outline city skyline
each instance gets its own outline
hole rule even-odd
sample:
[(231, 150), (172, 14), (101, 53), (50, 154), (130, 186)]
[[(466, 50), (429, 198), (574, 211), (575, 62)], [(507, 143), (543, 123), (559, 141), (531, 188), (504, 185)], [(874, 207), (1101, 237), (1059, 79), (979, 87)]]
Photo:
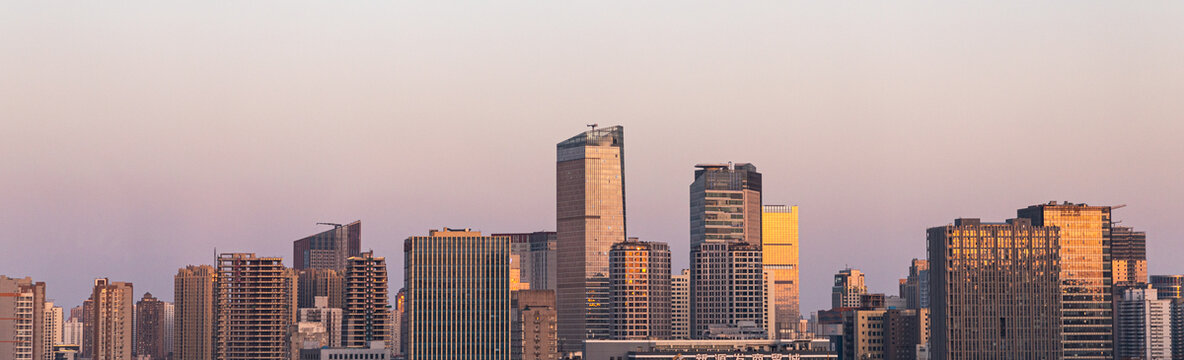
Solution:
[[(1031, 3), (1017, 12), (941, 3), (927, 14), (873, 4), (858, 10), (822, 5), (751, 5), (726, 8), (633, 4), (618, 12), (584, 7), (582, 15), (560, 9), (487, 9), (491, 22), (450, 29), (457, 20), (475, 20), (445, 5), (371, 9), (361, 5), (307, 11), (249, 9), (218, 27), (225, 7), (157, 8), (159, 19), (126, 18), (130, 5), (96, 9), (84, 20), (55, 4), (14, 4), (0, 15), (0, 32), (30, 34), (30, 38), (0, 40), (0, 67), (13, 70), (0, 85), (0, 113), (7, 128), (0, 136), (0, 159), (0, 219), (6, 246), (56, 257), (30, 256), (22, 251), (0, 252), (0, 274), (47, 282), (47, 296), (66, 309), (82, 303), (97, 277), (134, 283), (138, 299), (145, 291), (172, 302), (171, 284), (178, 267), (213, 263), (217, 252), (250, 252), (292, 263), (292, 241), (330, 229), (314, 223), (366, 221), (362, 249), (390, 259), (391, 279), (402, 278), (401, 240), (441, 226), (468, 227), (487, 233), (555, 231), (554, 145), (592, 123), (625, 126), (630, 133), (626, 176), (629, 236), (670, 244), (674, 272), (687, 267), (686, 185), (696, 163), (750, 161), (764, 174), (764, 203), (801, 206), (801, 307), (803, 314), (827, 307), (832, 274), (848, 265), (866, 272), (870, 292), (894, 293), (912, 258), (925, 258), (925, 229), (962, 217), (1009, 219), (1017, 208), (1056, 200), (1103, 206), (1127, 205), (1112, 217), (1148, 235), (1148, 274), (1184, 274), (1171, 255), (1184, 253), (1184, 231), (1174, 219), (1184, 211), (1184, 151), (1178, 143), (1184, 73), (1172, 60), (1184, 56), (1175, 3), (1065, 7)], [(438, 182), (415, 175), (426, 169), (460, 181)], [(483, 181), (470, 174), (517, 174), (513, 180)], [(437, 43), (403, 35), (419, 30), (441, 36)], [(542, 15), (501, 28), (503, 20), (521, 20), (512, 10)], [(588, 29), (607, 29), (605, 43), (585, 36)], [(339, 33), (309, 25), (319, 18)], [(140, 57), (142, 45), (162, 50)], [(721, 138), (723, 124), (740, 130)], [(995, 33), (999, 23), (1020, 30)], [(868, 25), (847, 28), (860, 18)]]

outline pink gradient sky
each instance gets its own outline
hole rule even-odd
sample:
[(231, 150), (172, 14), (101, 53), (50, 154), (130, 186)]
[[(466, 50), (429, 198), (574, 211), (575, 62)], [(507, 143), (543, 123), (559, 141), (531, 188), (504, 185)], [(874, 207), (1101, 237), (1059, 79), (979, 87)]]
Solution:
[(554, 144), (584, 129), (584, 123), (626, 126), (629, 235), (671, 243), (676, 269), (687, 266), (688, 186), (695, 162), (753, 162), (765, 176), (765, 203), (801, 205), (803, 310), (828, 307), (831, 274), (847, 265), (865, 270), (873, 291), (894, 294), (911, 258), (924, 256), (924, 230), (965, 216), (1001, 221), (1027, 205), (1053, 200), (1126, 205), (1114, 217), (1148, 233), (1151, 273), (1184, 273), (1184, 189), (1184, 2), (909, 2), (905, 3), (783, 2), (521, 2), (490, 4), (257, 2), (165, 4), (155, 2), (67, 3), (21, 1), (0, 3), (0, 225), (0, 273), (49, 282), (49, 296), (70, 307), (84, 300), (92, 277), (107, 276), (169, 300), (177, 267), (212, 261), (214, 249), (290, 257), (292, 240), (324, 229), (313, 223), (363, 220), (363, 246), (390, 258), (394, 289), (401, 283), (402, 239), (444, 226), (504, 232), (554, 229)]

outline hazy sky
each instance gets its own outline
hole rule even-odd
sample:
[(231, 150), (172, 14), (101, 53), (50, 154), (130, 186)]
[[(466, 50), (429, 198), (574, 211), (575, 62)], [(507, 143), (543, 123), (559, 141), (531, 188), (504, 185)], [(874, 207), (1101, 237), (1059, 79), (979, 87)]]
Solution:
[(912, 257), (924, 257), (924, 230), (964, 216), (996, 221), (1015, 216), (1015, 209), (1051, 200), (1126, 205), (1114, 218), (1148, 232), (1151, 273), (1184, 273), (1184, 142), (1184, 1), (911, 2), (509, 2), (482, 4), (382, 2), (90, 2), (7, 1), (0, 3), (0, 243), (0, 273), (48, 282), (49, 296), (70, 307), (83, 301), (95, 276), (135, 282), (136, 290), (172, 300), (172, 277), (183, 265), (211, 263), (216, 249), (290, 258), (292, 240), (326, 229), (314, 223), (363, 220), (363, 246), (389, 258), (393, 290), (402, 284), (402, 239), (444, 226), (503, 232), (554, 230), (555, 144), (595, 123), (626, 127), (628, 227), (632, 236), (671, 243), (676, 269), (687, 265), (688, 193), (694, 163), (753, 162), (764, 175), (765, 203), (801, 205), (802, 306), (805, 311), (828, 307), (832, 274), (847, 265), (865, 270), (872, 290), (893, 294)]

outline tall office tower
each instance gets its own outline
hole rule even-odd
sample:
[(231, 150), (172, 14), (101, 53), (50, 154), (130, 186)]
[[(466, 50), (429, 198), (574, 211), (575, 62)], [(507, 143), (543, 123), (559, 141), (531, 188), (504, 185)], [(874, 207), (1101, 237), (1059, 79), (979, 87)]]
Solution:
[(929, 265), (927, 260), (921, 259), (912, 259), (907, 279), (901, 279), (899, 294), (904, 300), (908, 309), (929, 308)]
[(133, 332), (134, 296), (132, 283), (124, 282), (114, 282), (104, 278), (95, 280), (91, 297), (92, 303), (91, 308), (87, 315), (91, 318), (90, 331), (85, 334), (92, 348), (84, 352), (91, 358), (97, 360), (131, 360), (133, 353)]
[(327, 306), (334, 308), (344, 308), (345, 304), (345, 284), (344, 273), (333, 269), (320, 269), (311, 268), (305, 269), (297, 270), (298, 278), (298, 307), (303, 308), (310, 308), (315, 307), (315, 298), (322, 296), (327, 297)]
[(163, 331), (163, 339), (164, 353), (170, 356), (174, 351), (174, 343), (175, 305), (170, 302), (163, 302), (164, 306), (164, 319), (162, 323)]
[(55, 306), (53, 302), (46, 301), (43, 308), (44, 313), (42, 326), (43, 336), (42, 358), (46, 360), (53, 360), (54, 346), (62, 343), (63, 331), (63, 309), (59, 306)]
[(344, 326), (343, 343), (344, 347), (368, 348), (371, 341), (380, 341), (384, 343), (390, 338), (389, 326), (389, 298), (385, 257), (374, 257), (372, 250), (350, 258), (346, 275), (346, 304), (343, 313)]
[(659, 339), (667, 339), (671, 337), (671, 296), (670, 259), (671, 255), (668, 245), (663, 242), (648, 242), (639, 241), (634, 237), (626, 241), (613, 245), (609, 255), (610, 268), (612, 324), (612, 338), (626, 340)]
[[(1130, 227), (1122, 227), (1116, 226), (1111, 229), (1111, 257), (1113, 280), (1114, 286), (1137, 286), (1148, 283), (1146, 252), (1146, 233), (1141, 231), (1135, 231)], [(1116, 294), (1117, 297), (1123, 294)]]
[(520, 258), (521, 282), (528, 283), (531, 290), (555, 290), (557, 283), (556, 279), (557, 269), (557, 232), (542, 232), (528, 233), (513, 233), (491, 234), (496, 237), (503, 236), (511, 238), (511, 252)]
[(45, 282), (34, 282), (28, 277), (20, 279), (0, 275), (0, 358), (24, 360), (43, 360), (46, 353), (45, 344), (47, 335), (43, 327), (45, 315)]
[(405, 354), (405, 345), (407, 341), (406, 304), (406, 290), (401, 288), (396, 295), (392, 313), (393, 314), (392, 329), (393, 327), (391, 352), (392, 358), (398, 355)]
[(557, 315), (555, 308), (555, 295), (553, 290), (522, 290), (512, 292), (514, 310), (512, 324), (512, 359), (531, 360), (550, 360), (559, 358), (557, 333), (556, 329)]
[(71, 319), (63, 323), (62, 340), (61, 345), (77, 345), (81, 347), (83, 335), (83, 324), (80, 317), (79, 318)]
[(214, 358), (218, 360), (244, 359), (275, 360), (290, 359), (288, 338), (289, 328), (295, 321), (296, 305), (296, 276), (294, 271), (284, 266), (281, 257), (257, 257), (252, 253), (222, 253), (217, 259), (217, 272), (214, 290)]
[(859, 307), (861, 306), (861, 296), (868, 293), (863, 272), (857, 269), (846, 268), (837, 273), (834, 277), (834, 285), (832, 288), (832, 309)]
[(691, 290), (691, 337), (697, 339), (726, 338), (767, 339), (764, 322), (764, 281), (761, 249), (741, 242), (730, 243), (709, 241), (703, 243), (692, 254)]
[(688, 269), (683, 269), (680, 274), (671, 275), (671, 321), (672, 339), (684, 340), (690, 338), (690, 275)]
[(568, 265), (557, 268), (557, 304), (561, 350), (565, 352), (582, 351), (584, 339), (609, 339), (611, 315), (609, 311), (608, 254), (612, 245), (626, 239), (626, 225), (623, 129), (620, 125), (606, 128), (593, 129), (563, 141), (557, 145), (557, 182), (556, 186), (557, 254)]
[(164, 343), (164, 312), (165, 303), (154, 297), (149, 293), (145, 293), (140, 301), (136, 303), (135, 330), (135, 354), (139, 357), (147, 356), (154, 360), (167, 358)]
[(1118, 320), (1120, 325), (1116, 334), (1116, 340), (1119, 345), (1117, 349), (1117, 359), (1128, 359), (1167, 360), (1172, 359), (1171, 309), (1171, 299), (1158, 299), (1156, 290), (1148, 287), (1139, 289), (1133, 288), (1125, 290), (1122, 299), (1118, 301)]
[(772, 325), (776, 330), (773, 334), (778, 339), (791, 339), (796, 337), (796, 329), (801, 316), (799, 305), (799, 229), (798, 225), (799, 215), (797, 206), (773, 205), (765, 205), (761, 216), (763, 264), (764, 269), (772, 275), (772, 288), (768, 294), (772, 301), (774, 323)]
[(333, 269), (341, 273), (345, 272), (349, 257), (356, 256), (361, 252), (360, 239), (360, 220), (345, 225), (324, 223), (324, 225), (333, 225), (333, 229), (316, 234), (294, 241), (293, 247), (294, 249), (293, 268), (297, 270), (313, 268), (318, 269)]
[(314, 299), (315, 307), (309, 308), (299, 308), (298, 313), (298, 322), (313, 322), (321, 324), (322, 329), (328, 334), (326, 340), (326, 346), (337, 348), (342, 347), (343, 321), (343, 310), (339, 308), (333, 308), (328, 306), (328, 298), (324, 296), (319, 296)]
[(445, 229), (439, 231), (431, 230), (428, 236), (413, 236), (405, 240), (404, 248), (405, 254), (406, 318), (408, 329), (406, 348), (407, 358), (413, 360), (448, 359), (509, 359), (511, 355), (511, 300), (509, 271), (510, 247), (509, 238), (484, 236), (478, 231)]
[(761, 246), (762, 184), (762, 176), (753, 164), (742, 163), (734, 165), (726, 164), (696, 164), (695, 178), (690, 187), (690, 225), (691, 249), (697, 249), (702, 242), (714, 242), (743, 243), (757, 247)]
[(1057, 227), (1033, 226), (1030, 220), (1021, 218), (1002, 223), (983, 223), (978, 219), (958, 219), (951, 225), (930, 228), (927, 232), (928, 254), (930, 269), (931, 358), (935, 360), (960, 359), (1059, 359), (1061, 355), (1061, 319), (1060, 258)]
[(213, 338), (214, 334), (214, 292), (217, 279), (217, 273), (214, 267), (207, 265), (195, 266), (191, 265), (180, 269), (174, 279), (174, 358), (178, 360), (212, 360), (214, 356)]
[(1089, 359), (1113, 359), (1113, 311), (1111, 247), (1111, 207), (1051, 202), (1047, 204), (1029, 206), (1017, 211), (1018, 217), (1030, 219), (1034, 226), (1059, 227), (1062, 293), (1063, 357), (1070, 360)]

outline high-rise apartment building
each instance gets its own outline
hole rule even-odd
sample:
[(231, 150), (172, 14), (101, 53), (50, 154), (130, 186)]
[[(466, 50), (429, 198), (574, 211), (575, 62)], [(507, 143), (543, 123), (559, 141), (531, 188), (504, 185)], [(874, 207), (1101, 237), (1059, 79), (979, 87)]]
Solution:
[(114, 282), (104, 278), (95, 280), (91, 298), (92, 306), (88, 314), (91, 325), (84, 336), (90, 339), (85, 342), (90, 343), (91, 349), (83, 351), (94, 360), (131, 360), (133, 355), (134, 299), (133, 284), (126, 282)]
[(79, 318), (71, 319), (63, 323), (62, 340), (59, 345), (77, 345), (81, 347), (83, 335), (83, 323), (80, 317)]
[(345, 347), (368, 348), (371, 342), (378, 341), (385, 343), (390, 337), (388, 285), (386, 262), (384, 257), (374, 257), (372, 250), (350, 258), (346, 275), (346, 285), (345, 308), (343, 313), (344, 329), (342, 340)]
[(929, 308), (929, 265), (927, 260), (921, 259), (912, 259), (907, 279), (901, 279), (899, 294), (904, 300), (908, 309)]
[(297, 270), (313, 268), (318, 269), (333, 269), (341, 273), (345, 272), (349, 257), (356, 256), (361, 252), (360, 239), (360, 220), (344, 225), (326, 223), (322, 225), (333, 225), (333, 229), (316, 234), (294, 241), (293, 245), (294, 251), (293, 268)]
[(1118, 346), (1116, 355), (1118, 359), (1172, 360), (1171, 307), (1173, 302), (1169, 299), (1159, 299), (1154, 288), (1130, 288), (1125, 291), (1117, 306), (1119, 324), (1116, 338)]
[(519, 257), (521, 274), (520, 282), (528, 283), (531, 290), (555, 290), (557, 285), (557, 232), (540, 231), (531, 233), (512, 233), (492, 234), (491, 236), (499, 237), (503, 236), (511, 238), (511, 252)]
[(175, 307), (174, 303), (168, 302), (163, 302), (164, 308), (164, 318), (162, 323), (164, 338), (163, 337), (164, 354), (173, 354), (174, 350), (174, 343)]
[(149, 293), (145, 293), (140, 301), (136, 303), (135, 331), (136, 335), (135, 342), (135, 353), (137, 357), (147, 357), (154, 360), (168, 359), (164, 344), (164, 320), (165, 303), (154, 297)]
[(690, 187), (690, 227), (691, 249), (696, 249), (701, 243), (714, 241), (732, 243), (743, 243), (756, 247), (761, 246), (762, 186), (762, 176), (752, 164), (742, 163), (734, 164), (696, 164), (695, 178)]
[(327, 307), (336, 308), (345, 308), (345, 284), (344, 273), (334, 269), (325, 269), (309, 268), (297, 270), (298, 280), (298, 307), (303, 308), (310, 308), (315, 307), (315, 297), (327, 297)]
[(738, 339), (766, 339), (768, 335), (763, 322), (765, 318), (764, 273), (762, 269), (762, 255), (759, 247), (740, 242), (731, 243), (712, 241), (703, 242), (692, 254), (691, 293), (691, 337), (695, 339), (729, 338)]
[(519, 360), (550, 360), (559, 359), (557, 329), (557, 314), (555, 308), (555, 296), (553, 290), (522, 290), (513, 292), (512, 296), (513, 300), (512, 339), (513, 353), (512, 359)]
[(218, 256), (216, 282), (214, 288), (214, 359), (219, 360), (246, 359), (271, 360), (286, 360), (290, 358), (289, 329), (295, 321), (296, 308), (296, 275), (293, 270), (285, 267), (281, 257), (258, 257), (252, 253), (223, 253)]
[(1150, 284), (1157, 292), (1157, 299), (1167, 299), (1172, 301), (1171, 313), (1172, 355), (1174, 360), (1184, 360), (1184, 275), (1152, 275), (1150, 278)]
[(765, 205), (761, 216), (763, 267), (771, 276), (771, 287), (768, 293), (773, 310), (773, 335), (778, 339), (791, 339), (796, 337), (798, 323), (801, 317), (799, 305), (799, 215), (797, 206), (773, 205)]
[(931, 332), (929, 354), (933, 360), (962, 359), (1061, 359), (1061, 271), (1057, 227), (1033, 226), (1029, 219), (1014, 219), (1004, 223), (983, 223), (978, 219), (957, 219), (952, 225), (930, 228), (927, 234), (930, 283)]
[(328, 306), (328, 297), (324, 296), (319, 296), (314, 299), (314, 307), (310, 308), (302, 308), (298, 309), (298, 322), (319, 323), (327, 335), (325, 340), (326, 346), (337, 348), (342, 346), (343, 313), (341, 308), (333, 308)]
[[(1128, 285), (1135, 286), (1148, 283), (1146, 248), (1146, 233), (1141, 231), (1135, 231), (1130, 227), (1114, 226), (1111, 230), (1111, 256), (1113, 283), (1115, 287)], [(1121, 297), (1122, 294), (1115, 294)]]
[(868, 293), (865, 281), (864, 273), (857, 269), (847, 268), (838, 272), (834, 277), (834, 284), (832, 288), (832, 309), (859, 307), (861, 306), (861, 297)]
[(54, 356), (54, 346), (61, 344), (63, 333), (63, 309), (59, 306), (55, 306), (53, 302), (48, 301), (44, 303), (43, 312), (44, 310), (43, 322), (41, 327), (43, 335), (42, 344), (42, 351), (41, 358), (47, 360), (53, 360)]
[(624, 242), (613, 245), (609, 255), (610, 265), (612, 331), (611, 338), (616, 339), (667, 339), (671, 337), (671, 298), (670, 259), (671, 255), (668, 245), (662, 242), (644, 242), (631, 238)]
[(174, 360), (212, 360), (214, 356), (213, 338), (214, 334), (214, 292), (217, 281), (217, 272), (214, 267), (208, 265), (190, 266), (179, 269), (174, 278)]
[(626, 239), (626, 225), (623, 128), (619, 125), (606, 128), (592, 129), (557, 144), (557, 182), (556, 186), (557, 254), (569, 266), (559, 266), (557, 270), (557, 303), (560, 344), (563, 352), (582, 351), (584, 339), (608, 339), (610, 334), (611, 314), (609, 310), (609, 268), (608, 254), (611, 246)]
[(0, 358), (22, 360), (44, 360), (46, 352), (45, 346), (47, 335), (44, 330), (45, 314), (45, 282), (33, 282), (31, 278), (10, 278), (0, 274)]
[(405, 240), (404, 247), (405, 256), (406, 316), (408, 327), (405, 351), (409, 360), (452, 359), (475, 359), (508, 360), (511, 355), (511, 303), (509, 261), (511, 255), (509, 237), (482, 236), (478, 231), (445, 229), (430, 231), (428, 236), (413, 236)]
[(671, 319), (672, 339), (681, 340), (691, 339), (690, 324), (690, 275), (688, 269), (683, 269), (680, 274), (675, 274), (671, 276)]
[(1030, 219), (1034, 226), (1055, 227), (1059, 228), (1062, 297), (1063, 355), (1065, 359), (1113, 359), (1113, 316), (1112, 289), (1113, 279), (1111, 257), (1111, 207), (1051, 202), (1047, 204), (1034, 205), (1017, 211), (1018, 217)]

